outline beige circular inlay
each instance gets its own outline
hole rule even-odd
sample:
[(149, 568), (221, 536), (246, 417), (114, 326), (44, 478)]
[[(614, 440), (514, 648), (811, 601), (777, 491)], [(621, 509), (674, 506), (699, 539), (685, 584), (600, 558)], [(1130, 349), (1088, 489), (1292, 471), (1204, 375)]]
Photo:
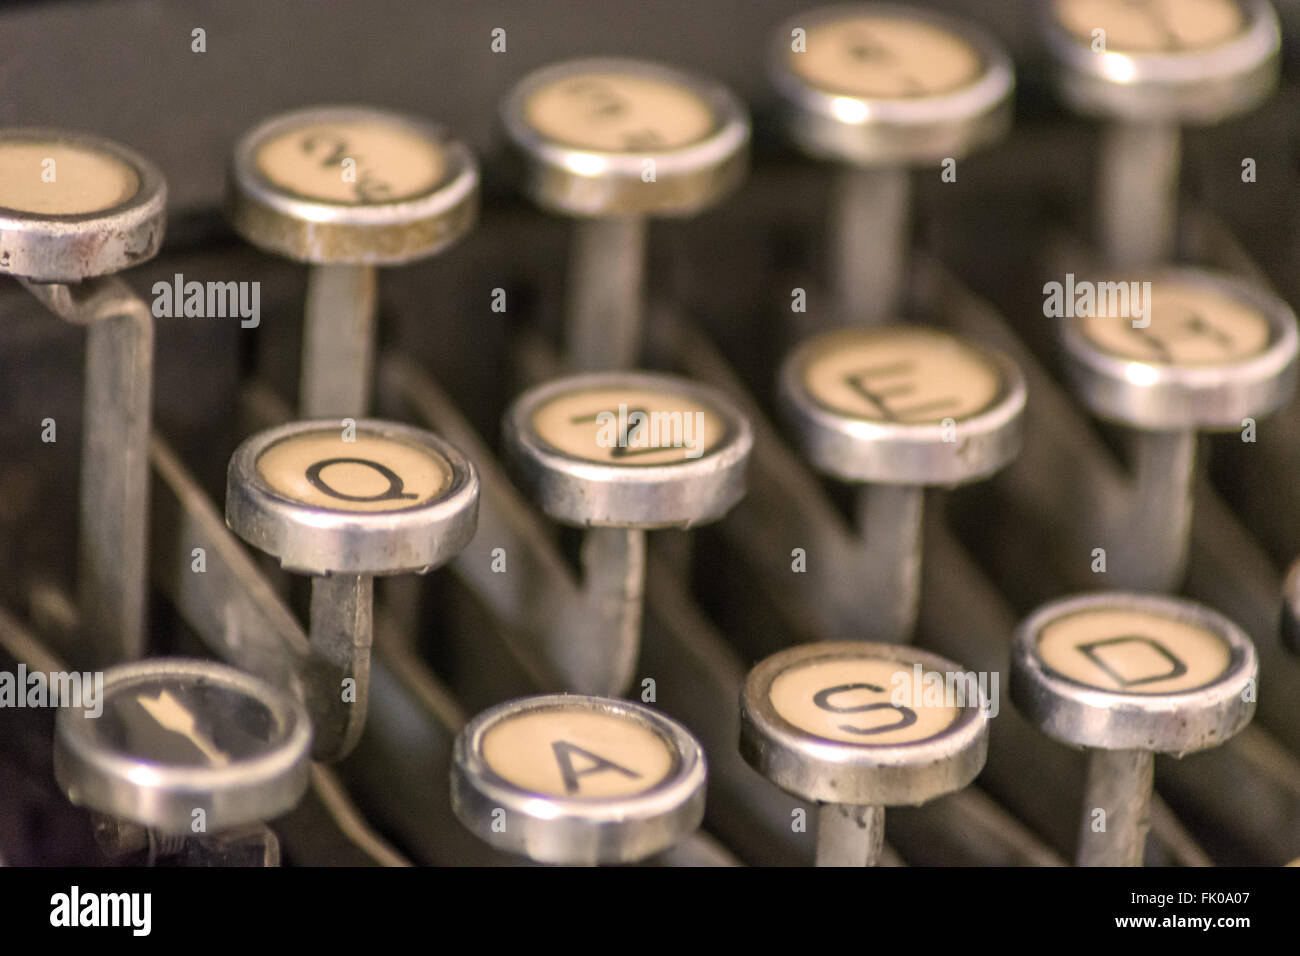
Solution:
[(634, 717), (598, 712), (583, 708), (553, 708), (514, 716), (496, 723), (483, 735), (482, 756), (487, 766), (501, 778), (524, 790), (557, 797), (616, 798), (643, 793), (661, 783), (674, 769), (678, 759), (665, 738)]
[(934, 424), (948, 418), (961, 420), (987, 409), (1003, 391), (1001, 371), (976, 349), (945, 333), (921, 328), (895, 327), (880, 329), (852, 329), (826, 335), (803, 366), (802, 382), (814, 400), (841, 415), (870, 421), (910, 424)]
[(71, 215), (95, 213), (118, 205), (132, 198), (139, 191), (140, 181), (137, 172), (129, 165), (111, 154), (63, 143), (42, 143), (0, 140), (0, 207), (25, 212), (47, 215)]
[(1092, 46), (1094, 30), (1104, 30), (1107, 52), (1182, 52), (1200, 50), (1223, 43), (1242, 31), (1245, 21), (1241, 8), (1235, 0), (1102, 0), (1055, 0), (1054, 15), (1063, 27), (1082, 42)]
[(979, 52), (965, 39), (942, 27), (918, 19), (865, 14), (818, 23), (808, 27), (804, 52), (789, 51), (787, 59), (792, 72), (810, 85), (825, 92), (879, 99), (901, 99), (946, 94), (974, 82), (984, 70)]
[(697, 459), (710, 452), (725, 435), (725, 422), (710, 407), (679, 393), (639, 388), (602, 388), (559, 395), (536, 410), (531, 424), (541, 440), (566, 454), (594, 462), (632, 466), (661, 465)]
[(452, 471), (448, 462), (434, 451), (384, 437), (357, 434), (355, 442), (344, 442), (338, 432), (314, 432), (284, 439), (267, 448), (257, 460), (258, 473), (279, 494), (305, 505), (338, 511), (377, 512), (404, 510), (430, 502), (440, 496), (451, 483)]
[(440, 145), (414, 129), (392, 122), (358, 120), (331, 122), (317, 122), (282, 130), (257, 146), (255, 157), (262, 174), (277, 186), (308, 199), (346, 204), (375, 204), (396, 202), (427, 194), (437, 186), (445, 174), (446, 160)]
[[(918, 686), (913, 666), (895, 661), (864, 658), (840, 658), (809, 661), (785, 670), (772, 682), (769, 696), (774, 709), (783, 719), (804, 732), (827, 739), (866, 746), (894, 745), (925, 740), (949, 728), (961, 714), (960, 701), (939, 700), (935, 691), (927, 698), (924, 676)], [(978, 701), (966, 701), (963, 706), (977, 706)]]
[(1134, 328), (1134, 309), (1125, 315), (1095, 314), (1109, 310), (1100, 303), (1090, 316), (1078, 320), (1085, 337), (1101, 350), (1120, 357), (1156, 364), (1177, 365), (1208, 365), (1231, 364), (1258, 354), (1269, 345), (1270, 329), (1267, 318), (1253, 306), (1206, 287), (1172, 282), (1153, 282), (1147, 312), (1150, 323), (1147, 328)]
[(1050, 622), (1037, 635), (1038, 654), (1046, 667), (1067, 678), (1104, 690), (1140, 695), (1169, 694), (1201, 687), (1219, 679), (1230, 663), (1230, 647), (1221, 637), (1201, 627), (1144, 611), (1099, 609), (1074, 613)]
[(714, 129), (718, 120), (709, 104), (692, 90), (659, 77), (631, 74), (599, 73), (569, 76), (543, 86), (532, 93), (524, 107), (526, 121), (546, 139), (574, 147), (601, 151), (637, 153), (676, 149), (700, 141)]

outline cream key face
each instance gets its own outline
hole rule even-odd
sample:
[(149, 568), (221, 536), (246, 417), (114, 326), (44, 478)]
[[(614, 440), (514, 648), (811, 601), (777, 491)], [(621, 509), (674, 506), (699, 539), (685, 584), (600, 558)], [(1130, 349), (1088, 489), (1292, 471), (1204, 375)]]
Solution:
[(1202, 51), (1226, 43), (1242, 32), (1247, 21), (1237, 0), (1054, 0), (1053, 11), (1056, 20), (1081, 43), (1092, 46), (1094, 30), (1105, 30), (1106, 51), (1165, 54)]
[(553, 797), (570, 798), (613, 799), (639, 795), (653, 789), (673, 774), (681, 760), (670, 742), (643, 721), (630, 714), (560, 706), (520, 712), (499, 720), (484, 733), (481, 744), (483, 762), (497, 777), (522, 790)]
[(543, 138), (574, 148), (616, 153), (640, 153), (678, 149), (697, 143), (715, 131), (719, 121), (712, 107), (694, 90), (660, 76), (631, 73), (595, 72), (568, 76), (547, 83), (532, 92), (524, 105), (524, 118)]
[(448, 461), (431, 448), (358, 431), (354, 441), (343, 441), (339, 430), (300, 433), (273, 443), (257, 459), (258, 474), (275, 493), (298, 504), (335, 511), (369, 513), (410, 510), (435, 502), (452, 484), (452, 469)]
[(424, 196), (438, 188), (447, 172), (447, 162), (440, 144), (419, 130), (393, 120), (354, 118), (324, 121), (314, 117), (299, 124), (278, 127), (252, 151), (260, 175), (279, 188), (308, 200), (355, 205), (393, 203)]
[(950, 728), (962, 714), (962, 709), (948, 702), (926, 701), (924, 686), (916, 686), (914, 667), (901, 661), (868, 658), (839, 657), (801, 661), (781, 672), (770, 684), (769, 696), (772, 707), (779, 716), (800, 731), (820, 738), (867, 747), (917, 743), (930, 739)]
[(569, 456), (606, 465), (636, 467), (671, 464), (699, 459), (718, 446), (727, 434), (726, 424), (715, 410), (693, 398), (671, 391), (643, 388), (591, 388), (559, 395), (542, 404), (532, 415), (532, 428), (544, 443)]
[(54, 141), (44, 143), (26, 139), (8, 140), (0, 139), (0, 208), (43, 215), (80, 215), (101, 212), (131, 200), (140, 189), (140, 178), (136, 170), (116, 156), (82, 146)]
[(1113, 692), (1143, 696), (1179, 693), (1211, 685), (1225, 674), (1231, 662), (1231, 648), (1220, 635), (1189, 622), (1143, 610), (1125, 609), (1089, 609), (1070, 613), (1046, 623), (1036, 636), (1037, 653), (1045, 666), (1061, 676), (1087, 686)]
[(1147, 306), (1148, 327), (1135, 329), (1133, 315), (1093, 315), (1077, 320), (1086, 341), (1102, 351), (1122, 358), (1157, 364), (1195, 366), (1229, 365), (1249, 359), (1265, 351), (1271, 343), (1270, 322), (1257, 307), (1205, 286), (1166, 281), (1156, 281), (1151, 284), (1151, 300)]
[(819, 91), (873, 99), (905, 99), (949, 94), (978, 80), (985, 68), (978, 51), (964, 38), (943, 27), (921, 20), (899, 16), (864, 14), (826, 20), (806, 27), (806, 49), (787, 53), (788, 68), (796, 76)]
[(991, 408), (1006, 390), (1001, 371), (984, 353), (945, 333), (922, 328), (894, 327), (890, 328), (844, 330), (821, 337), (811, 347), (802, 364), (800, 380), (808, 395), (818, 404), (839, 415), (875, 422), (905, 424), (934, 424), (950, 418), (957, 422)]

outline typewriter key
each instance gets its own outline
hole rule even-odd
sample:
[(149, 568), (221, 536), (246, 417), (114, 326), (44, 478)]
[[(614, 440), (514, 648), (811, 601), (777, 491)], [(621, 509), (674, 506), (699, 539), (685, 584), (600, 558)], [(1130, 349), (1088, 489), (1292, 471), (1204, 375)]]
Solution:
[(1014, 76), (1010, 60), (992, 38), (967, 24), (927, 11), (889, 4), (857, 4), (808, 11), (784, 24), (774, 38), (770, 72), (781, 100), (788, 136), (809, 155), (839, 164), (832, 204), (832, 280), (847, 322), (874, 323), (893, 319), (900, 303), (909, 233), (909, 168), (959, 158), (1000, 138), (1009, 127)]
[(454, 812), (469, 830), (492, 845), (539, 862), (574, 865), (632, 863), (664, 851), (696, 831), (703, 817), (707, 771), (703, 748), (683, 726), (651, 709), (628, 701), (581, 695), (545, 695), (510, 701), (479, 714), (459, 733), (454, 746), (451, 791)]
[(233, 667), (208, 661), (165, 658), (115, 666), (105, 672), (99, 713), (65, 706), (57, 713), (54, 763), (57, 781), (73, 803), (170, 835), (214, 834), (277, 817), (294, 807), (309, 786), (311, 725), (298, 700)]
[(741, 697), (740, 753), (748, 763), (783, 790), (819, 804), (817, 866), (872, 866), (878, 861), (884, 836), (884, 807), (920, 804), (967, 786), (982, 770), (987, 752), (986, 701), (974, 676), (939, 656), (909, 647), (857, 642), (828, 642), (791, 647), (762, 661), (748, 674)]
[(1236, 625), (1212, 610), (1186, 600), (1120, 592), (1067, 598), (1042, 606), (1019, 626), (1013, 640), (1010, 692), (1017, 709), (1052, 738), (1090, 751), (1077, 860), (1080, 866), (1141, 866), (1148, 825), (1155, 753), (1184, 754), (1218, 746), (1241, 730), (1254, 716), (1257, 661), (1254, 645)]
[(513, 89), (502, 104), (503, 127), (521, 168), (524, 192), (544, 209), (577, 218), (569, 264), (566, 321), (567, 356), (578, 371), (635, 367), (640, 351), (646, 216), (689, 216), (718, 201), (743, 179), (748, 159), (749, 119), (741, 103), (725, 88), (705, 78), (657, 64), (625, 59), (584, 59), (561, 63), (530, 74)]
[(506, 449), (544, 512), (564, 524), (594, 528), (686, 528), (713, 521), (725, 514), (744, 494), (744, 471), (753, 440), (747, 420), (723, 395), (709, 388), (674, 376), (636, 372), (588, 373), (558, 379), (527, 391), (513, 403), (505, 418)]
[(523, 485), (546, 514), (561, 523), (586, 529), (581, 553), (587, 589), (606, 596), (603, 604), (621, 608), (619, 625), (609, 635), (606, 653), (634, 662), (639, 645), (645, 573), (645, 530), (660, 528), (688, 528), (718, 520), (743, 497), (752, 436), (748, 420), (715, 390), (676, 377), (638, 372), (588, 373), (559, 379), (528, 390), (515, 401), (504, 418), (504, 445)]
[(479, 488), (475, 467), (453, 447), (426, 431), (387, 422), (364, 419), (348, 430), (331, 421), (298, 422), (261, 432), (242, 443), (232, 456), (227, 477), (226, 522), (247, 543), (277, 558), (285, 569), (313, 576), (309, 631), (312, 648), (323, 664), (319, 687), (308, 689), (309, 699), (339, 702), (341, 681), (354, 680), (357, 702), (344, 707), (361, 715), (350, 719), (344, 753), (361, 732), (371, 639), (374, 576), (427, 572), (450, 561), (471, 540), (476, 528)]
[(806, 456), (818, 470), (839, 480), (862, 484), (858, 515), (867, 553), (878, 574), (897, 581), (898, 608), (874, 610), (872, 638), (887, 641), (908, 640), (914, 618), (920, 565), (920, 534), (925, 485), (957, 485), (989, 477), (1015, 457), (1020, 447), (1026, 392), (1022, 375), (1009, 359), (942, 331), (909, 324), (838, 330), (818, 335), (799, 346), (782, 365), (779, 383), (781, 408)]
[(300, 413), (305, 417), (364, 415), (369, 407), (375, 338), (376, 267), (408, 263), (438, 253), (464, 235), (475, 222), (478, 203), (478, 170), (471, 152), (444, 129), (415, 118), (372, 108), (327, 106), (279, 115), (255, 127), (237, 144), (228, 185), (228, 213), (235, 229), (249, 242), (269, 252), (311, 264), (304, 327)]
[(1145, 265), (1167, 260), (1173, 252), (1180, 157), (1180, 125), (1211, 125), (1256, 106), (1275, 88), (1279, 67), (1279, 26), (1268, 0), (1185, 0), (1135, 3), (1130, 0), (1051, 0), (1043, 20), (1046, 42), (1057, 64), (1057, 82), (1064, 100), (1077, 111), (1108, 120), (1098, 170), (1102, 247), (1115, 266)]
[(52, 312), (87, 329), (82, 431), (80, 528), (78, 584), (82, 623), (91, 641), (82, 650), (98, 664), (137, 658), (144, 650), (147, 519), (147, 449), (151, 422), (153, 326), (152, 310), (122, 283), (107, 276), (151, 259), (160, 247), (165, 229), (166, 185), (161, 173), (147, 160), (117, 144), (85, 134), (45, 129), (0, 129), (0, 273), (15, 276)]
[(161, 246), (165, 223), (166, 187), (161, 173), (148, 161), (116, 143), (85, 134), (55, 129), (0, 129), (0, 272), (40, 283), (72, 283), (118, 272), (151, 259)]
[[(1060, 321), (1066, 373), (1081, 401), (1100, 418), (1131, 428), (1137, 500), (1119, 519), (1126, 537), (1143, 555), (1124, 562), (1125, 587), (1160, 589), (1175, 588), (1181, 577), (1190, 522), (1190, 499), (1197, 430), (1242, 429), (1248, 419), (1274, 411), (1286, 402), (1294, 389), (1297, 334), (1295, 317), (1284, 302), (1237, 279), (1190, 269), (1165, 269), (1151, 275), (1148, 295), (1140, 282), (1091, 283), (1098, 291), (1094, 306)], [(1107, 287), (1121, 293), (1112, 299)]]

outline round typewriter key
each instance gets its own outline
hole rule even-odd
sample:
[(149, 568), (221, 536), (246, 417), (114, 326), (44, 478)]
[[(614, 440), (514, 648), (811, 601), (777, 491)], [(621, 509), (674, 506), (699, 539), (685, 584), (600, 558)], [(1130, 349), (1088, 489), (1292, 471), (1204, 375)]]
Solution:
[[(511, 406), (504, 419), (504, 447), (526, 491), (546, 514), (561, 523), (584, 528), (581, 558), (587, 611), (574, 625), (573, 656), (599, 653), (604, 661), (623, 661), (626, 666), (589, 668), (594, 672), (629, 674), (639, 650), (644, 591), (647, 529), (688, 528), (720, 519), (745, 493), (745, 471), (753, 441), (748, 420), (717, 391), (670, 375), (608, 371), (560, 378), (525, 392)], [(603, 684), (591, 689), (618, 694), (625, 688)]]
[(945, 332), (920, 326), (893, 325), (843, 329), (817, 335), (800, 346), (783, 362), (779, 379), (780, 405), (795, 438), (815, 468), (839, 480), (860, 483), (858, 519), (869, 578), (883, 583), (874, 593), (867, 635), (881, 641), (907, 641), (915, 618), (921, 556), (921, 529), (925, 485), (956, 485), (988, 477), (1013, 459), (1020, 447), (1026, 392), (1021, 372), (1005, 357)]
[(703, 818), (707, 770), (702, 747), (683, 726), (651, 709), (628, 701), (580, 695), (547, 695), (506, 702), (480, 714), (463, 729), (455, 742), (451, 786), (453, 809), (470, 831), (497, 847), (540, 862), (576, 865), (632, 863), (666, 850), (695, 831)]
[(260, 249), (312, 264), (307, 298), (300, 411), (306, 417), (364, 414), (369, 407), (376, 301), (376, 267), (408, 263), (437, 254), (463, 236), (474, 225), (478, 204), (478, 166), (468, 149), (441, 127), (405, 115), (364, 107), (326, 107), (298, 111), (274, 117), (251, 130), (236, 147), (227, 190), (228, 213), (235, 230)]
[(1198, 430), (1241, 429), (1245, 421), (1281, 408), (1295, 388), (1297, 337), (1295, 316), (1284, 302), (1235, 278), (1189, 269), (1166, 269), (1153, 272), (1149, 284), (1127, 280), (1094, 282), (1096, 303), (1080, 317), (1060, 319), (1066, 373), (1081, 401), (1101, 418), (1130, 428), (1135, 490), (1131, 506), (1102, 522), (1120, 537), (1123, 586), (1142, 589), (1174, 589), (1181, 578), (1190, 526), (1191, 492)]
[(1186, 600), (1119, 592), (1066, 598), (1043, 606), (1018, 627), (1012, 645), (1011, 696), (1019, 711), (1057, 741), (1091, 749), (1077, 862), (1081, 865), (1141, 865), (1148, 824), (1154, 753), (1184, 754), (1218, 746), (1241, 730), (1253, 716), (1258, 665), (1254, 646), (1236, 625), (1212, 610)]
[[(1146, 284), (1128, 281), (1093, 283), (1097, 289), (1118, 288), (1122, 296), (1099, 303), (1083, 317), (1060, 320), (1068, 374), (1082, 400), (1097, 416), (1135, 428), (1153, 430), (1241, 428), (1243, 418), (1268, 413), (1283, 405), (1294, 389), (1297, 336), (1295, 316), (1284, 302), (1235, 278), (1189, 269), (1168, 269), (1152, 275), (1148, 295), (1139, 289)], [(1131, 299), (1135, 288), (1143, 303), (1141, 315)]]
[(478, 183), (477, 165), (466, 147), (440, 127), (412, 117), (375, 108), (326, 106), (279, 115), (255, 127), (237, 144), (231, 171), (228, 200), (233, 226), (250, 242), (270, 252), (312, 264), (398, 265), (433, 255), (461, 237), (475, 221)]
[(669, 375), (620, 372), (578, 375), (559, 379), (527, 391), (513, 403), (505, 418), (505, 442), (526, 486), (546, 513), (558, 521), (582, 527), (640, 528), (691, 527), (721, 518), (744, 494), (744, 472), (753, 440), (747, 420), (728, 400), (712, 389)]
[[(460, 452), (432, 434), (409, 426), (364, 419), (347, 429), (332, 421), (298, 422), (261, 432), (242, 443), (232, 457), (227, 476), (226, 521), (230, 528), (251, 545), (277, 558), (285, 569), (313, 576), (309, 635), (313, 651), (320, 660), (319, 685), (308, 689), (308, 698), (343, 727), (332, 727), (328, 740), (341, 739), (339, 757), (354, 744), (362, 729), (373, 620), (373, 576), (428, 572), (452, 559), (473, 537), (477, 520), (479, 485), (476, 470)], [(339, 705), (338, 681), (354, 680), (355, 702)]]
[(285, 568), (308, 574), (379, 575), (429, 571), (454, 557), (473, 535), (477, 517), (478, 479), (472, 464), (450, 445), (431, 434), (409, 426), (364, 419), (351, 430), (331, 421), (297, 422), (264, 431), (245, 441), (235, 452), (228, 471), (226, 515), (229, 526), (253, 546), (278, 558)]
[(1117, 266), (1143, 265), (1167, 259), (1172, 254), (1175, 225), (1181, 124), (1210, 125), (1252, 108), (1269, 95), (1278, 81), (1280, 38), (1277, 19), (1267, 0), (1059, 0), (1045, 4), (1044, 28), (1047, 44), (1057, 64), (1057, 79), (1063, 98), (1077, 111), (1109, 120), (1098, 170), (1103, 247)]
[(866, 3), (811, 10), (792, 19), (775, 32), (769, 68), (781, 102), (788, 135), (799, 148), (812, 156), (841, 164), (832, 203), (833, 280), (848, 321), (872, 323), (891, 319), (899, 304), (909, 230), (909, 167), (958, 159), (1002, 137), (1009, 127), (1014, 76), (1010, 60), (997, 43), (977, 28), (942, 15), (899, 5)]
[(786, 359), (780, 373), (781, 406), (815, 467), (841, 480), (887, 484), (944, 485), (983, 479), (1008, 463), (1019, 450), (1026, 387), (1018, 370), (1007, 358), (944, 332), (919, 326), (896, 325), (865, 329), (836, 330), (809, 339)]
[(154, 257), (161, 245), (165, 224), (166, 184), (160, 172), (144, 158), (119, 144), (88, 135), (58, 129), (0, 129), (0, 272), (36, 282), (68, 283), (118, 272)]
[[(107, 669), (97, 711), (61, 707), (56, 720), (55, 774), (71, 802), (172, 835), (219, 832), (277, 817), (295, 807), (309, 783), (311, 725), (299, 701), (232, 667), (212, 662), (167, 657)], [(194, 830), (200, 819), (205, 829)]]
[(661, 65), (628, 59), (582, 59), (557, 64), (531, 73), (512, 90), (501, 107), (504, 129), (522, 173), (523, 191), (545, 209), (577, 218), (569, 266), (566, 335), (570, 360), (578, 369), (593, 370), (635, 366), (640, 347), (646, 216), (689, 216), (717, 202), (743, 179), (748, 159), (749, 121), (743, 106), (728, 90), (706, 78)]
[(749, 673), (742, 693), (740, 751), (747, 762), (784, 791), (821, 804), (817, 853), (818, 866), (874, 865), (879, 857), (884, 833), (884, 806), (917, 805), (967, 786), (983, 768), (987, 750), (986, 703), (977, 683), (957, 665), (931, 653), (896, 645), (853, 642), (831, 642), (796, 646), (765, 659)]
[(86, 658), (100, 664), (137, 658), (143, 652), (146, 580), (147, 450), (151, 425), (153, 320), (149, 306), (109, 275), (146, 261), (156, 254), (163, 240), (167, 191), (163, 176), (152, 164), (124, 146), (89, 135), (59, 129), (0, 129), (0, 273), (16, 276), (45, 307), (67, 321), (87, 327), (82, 429), (78, 595)]

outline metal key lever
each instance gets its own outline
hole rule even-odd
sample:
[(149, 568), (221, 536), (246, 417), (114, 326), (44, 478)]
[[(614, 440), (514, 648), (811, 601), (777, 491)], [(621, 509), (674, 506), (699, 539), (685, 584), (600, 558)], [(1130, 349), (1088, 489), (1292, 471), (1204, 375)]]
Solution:
[(783, 362), (778, 378), (780, 407), (796, 441), (817, 472), (858, 485), (858, 518), (863, 534), (859, 539), (868, 579), (890, 596), (879, 606), (867, 605), (868, 617), (879, 617), (871, 626), (883, 641), (907, 641), (919, 594), (923, 492), (926, 486), (963, 484), (986, 478), (1008, 463), (1019, 451), (1026, 394), (1020, 371), (1003, 356), (937, 330), (907, 325), (879, 325), (824, 333), (803, 343)]
[(889, 3), (864, 3), (802, 11), (773, 32), (768, 70), (779, 97), (787, 136), (806, 154), (836, 164), (830, 197), (829, 248), (829, 287), (837, 300), (839, 324), (876, 324), (893, 320), (904, 297), (911, 232), (911, 169), (955, 161), (1003, 137), (1010, 125), (1014, 67), (998, 43), (978, 28), (936, 12)]
[[(631, 683), (636, 664), (640, 622), (639, 585), (630, 593), (620, 585), (622, 572), (612, 581), (608, 565), (602, 569), (612, 600), (604, 599), (590, 578), (579, 582), (554, 546), (544, 522), (506, 476), (502, 466), (438, 384), (407, 358), (392, 354), (381, 356), (379, 371), (381, 387), (404, 405), (415, 420), (444, 434), (477, 463), (483, 491), (478, 533), (453, 564), (456, 571), (487, 603), (512, 632), (529, 635), (537, 646), (516, 646), (516, 652), (539, 681), (538, 687), (568, 687), (578, 692), (607, 695), (619, 693)], [(493, 572), (494, 549), (504, 549), (510, 570), (505, 575)], [(584, 563), (596, 562), (598, 547), (583, 549)], [(602, 541), (616, 547), (618, 532), (612, 530)], [(630, 599), (634, 599), (635, 617), (629, 614)]]
[[(905, 641), (911, 632), (919, 596), (924, 483), (970, 480), (988, 473), (1014, 454), (1024, 393), (1014, 368), (994, 356), (991, 361), (1003, 383), (992, 412), (971, 420), (953, 436), (960, 441), (947, 444), (940, 421), (928, 422), (926, 427), (873, 428), (838, 410), (824, 410), (824, 397), (798, 385), (799, 352), (787, 365), (783, 383), (786, 405), (796, 407), (796, 429), (816, 464), (839, 475), (863, 476), (878, 469), (887, 483), (863, 483), (857, 497), (858, 535), (846, 526), (825, 494), (790, 451), (707, 337), (665, 313), (659, 324), (671, 326), (675, 353), (691, 375), (720, 387), (738, 402), (754, 424), (757, 449), (751, 479), (763, 502), (786, 502), (781, 506), (741, 507), (723, 524), (779, 583), (779, 590), (801, 598), (806, 610), (792, 618), (792, 626), (819, 639), (863, 639), (887, 642)], [(969, 348), (933, 332), (901, 326), (896, 333), (845, 331), (816, 338), (809, 346), (833, 355), (841, 337), (849, 337), (849, 349), (859, 335), (887, 335), (924, 356), (932, 340), (940, 352)], [(810, 574), (791, 575), (790, 555), (798, 547), (810, 558)], [(976, 368), (984, 368), (984, 353), (971, 349)]]
[[(175, 602), (184, 618), (214, 653), (231, 663), (297, 695), (304, 701), (313, 722), (313, 759), (335, 762), (346, 754), (360, 734), (368, 707), (369, 689), (368, 668), (358, 668), (354, 702), (348, 703), (336, 691), (338, 661), (320, 660), (306, 632), (263, 577), (237, 537), (227, 527), (219, 511), (159, 435), (150, 443), (150, 459), (157, 482), (153, 508), (153, 576), (159, 588)], [(205, 572), (193, 572), (194, 548), (203, 550)]]
[[(1073, 854), (1077, 839), (1077, 820), (1062, 810), (1072, 806), (1083, 786), (1086, 768), (1082, 755), (1073, 750), (1054, 746), (1007, 701), (1003, 679), (1001, 708), (990, 729), (989, 760), (979, 782), (1008, 808), (1010, 819), (1018, 820), (1045, 839), (1064, 856)], [(934, 519), (926, 530), (932, 560), (925, 567), (927, 593), (945, 594), (945, 601), (924, 603), (918, 624), (918, 643), (945, 655), (962, 659), (971, 668), (1004, 677), (1009, 669), (1009, 637), (1016, 623), (1016, 614), (951, 532)], [(1202, 865), (1208, 858), (1156, 794), (1153, 799), (1151, 830), (1157, 849), (1182, 865)], [(1024, 768), (1028, 764), (1038, 769), (1031, 786), (1025, 786)]]
[(0, 151), (8, 174), (0, 186), (0, 274), (13, 275), (48, 309), (70, 323), (87, 326), (86, 367), (83, 402), (80, 519), (77, 578), (82, 628), (92, 637), (84, 653), (99, 665), (138, 658), (144, 650), (148, 486), (146, 452), (152, 410), (153, 320), (151, 309), (112, 275), (152, 258), (162, 244), (168, 190), (161, 174), (149, 161), (120, 145), (88, 135), (47, 129), (0, 129)]
[[(548, 665), (571, 690), (609, 695), (625, 692), (631, 679), (639, 648), (645, 572), (645, 525), (707, 521), (718, 507), (726, 508), (742, 486), (740, 475), (748, 449), (747, 431), (730, 411), (714, 412), (687, 384), (663, 377), (641, 375), (608, 380), (610, 384), (676, 389), (682, 401), (726, 423), (725, 449), (709, 448), (700, 460), (652, 470), (659, 473), (640, 495), (603, 501), (599, 490), (565, 492), (564, 478), (554, 478), (553, 506), (563, 512), (572, 507), (593, 508), (595, 521), (627, 520), (631, 527), (589, 527), (582, 546), (583, 579), (580, 585), (548, 541), (548, 533), (494, 463), (490, 452), (465, 423), (445, 394), (412, 363), (396, 357), (383, 362), (383, 374), (417, 417), (455, 436), (492, 475), (497, 495), (484, 527), (456, 566), (508, 624), (539, 639)], [(607, 376), (578, 378), (559, 400), (578, 402), (584, 414), (605, 398)], [(509, 557), (522, 551), (536, 557), (503, 574), (494, 571), (493, 553), (502, 547)], [(544, 471), (545, 448), (516, 425), (524, 443), (543, 454), (532, 467), (535, 475)], [(514, 416), (517, 422), (536, 421), (536, 415), (524, 409)], [(625, 506), (640, 510), (615, 518)], [(637, 475), (631, 468), (619, 481)], [(565, 515), (576, 521), (577, 511)]]
[(565, 352), (572, 371), (638, 368), (642, 342), (648, 217), (686, 217), (718, 202), (740, 182), (747, 167), (750, 130), (746, 109), (730, 91), (707, 78), (659, 64), (624, 58), (594, 58), (568, 61), (537, 70), (520, 81), (501, 104), (502, 124), (521, 175), (521, 189), (542, 208), (575, 218), (568, 265), (565, 311)]
[(1097, 529), (1106, 536), (1100, 543), (1118, 552), (1114, 572), (1120, 586), (1157, 590), (1177, 588), (1184, 570), (1191, 517), (1191, 488), (1195, 473), (1197, 433), (1202, 430), (1236, 430), (1285, 404), (1294, 388), (1297, 337), (1295, 317), (1284, 303), (1262, 290), (1235, 279), (1199, 270), (1179, 269), (1144, 273), (1144, 315), (1084, 316), (1059, 320), (1068, 380), (1084, 404), (1099, 417), (1125, 426), (1130, 448), (1131, 491), (1124, 497), (1097, 498)]
[(439, 125), (379, 108), (321, 107), (282, 114), (262, 122), (244, 136), (236, 147), (227, 192), (227, 211), (234, 228), (251, 243), (266, 251), (311, 264), (304, 318), (299, 410), (303, 418), (366, 415), (372, 398), (378, 268), (432, 257), (461, 238), (474, 225), (478, 203), (478, 169), (471, 152)]
[(1149, 266), (1170, 260), (1174, 251), (1182, 124), (1211, 125), (1255, 107), (1271, 93), (1278, 81), (1280, 36), (1277, 18), (1268, 0), (1229, 0), (1207, 5), (1136, 5), (1120, 0), (1054, 0), (1040, 9), (1042, 32), (1057, 67), (1056, 81), (1062, 98), (1077, 111), (1109, 121), (1102, 137), (1103, 153), (1097, 169), (1100, 247), (1111, 265), (1119, 267)]
[(92, 634), (91, 654), (100, 664), (137, 658), (143, 653), (147, 565), (148, 514), (147, 447), (152, 414), (153, 320), (149, 307), (119, 279), (107, 276), (72, 285), (21, 281), (34, 297), (60, 318), (87, 328), (85, 393), (83, 399), (80, 517), (77, 583), (82, 627)]
[[(226, 517), (229, 526), (249, 543), (277, 557), (285, 569), (312, 575), (310, 647), (304, 693), (321, 699), (320, 709), (333, 713), (332, 697), (345, 706), (355, 706), (358, 688), (367, 685), (373, 613), (373, 575), (424, 573), (447, 562), (473, 536), (477, 506), (477, 477), (469, 461), (435, 436), (401, 425), (365, 419), (341, 427), (335, 422), (298, 422), (259, 432), (236, 449), (228, 469)], [(360, 734), (365, 712), (363, 708), (345, 720), (338, 750), (346, 754)]]
[(1041, 607), (1021, 624), (1013, 638), (1009, 690), (1018, 710), (1059, 742), (1090, 748), (1077, 859), (1080, 866), (1135, 866), (1142, 865), (1153, 780), (1154, 751), (1180, 755), (1221, 745), (1244, 728), (1254, 714), (1258, 663), (1252, 643), (1238, 627), (1215, 612), (1190, 602), (1156, 596), (1108, 592), (1063, 599)]

